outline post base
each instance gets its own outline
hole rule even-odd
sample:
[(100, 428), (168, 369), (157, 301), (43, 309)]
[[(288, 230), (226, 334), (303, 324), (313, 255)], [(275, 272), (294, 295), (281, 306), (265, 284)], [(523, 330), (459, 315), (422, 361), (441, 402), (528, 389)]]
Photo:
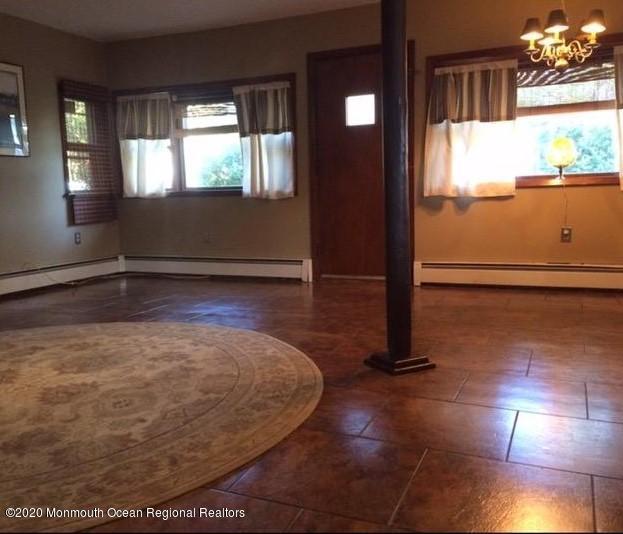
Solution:
[(388, 353), (374, 353), (367, 358), (364, 362), (367, 366), (378, 369), (392, 375), (398, 375), (417, 372), (435, 368), (435, 364), (429, 361), (428, 357), (417, 357), (395, 360), (390, 357)]

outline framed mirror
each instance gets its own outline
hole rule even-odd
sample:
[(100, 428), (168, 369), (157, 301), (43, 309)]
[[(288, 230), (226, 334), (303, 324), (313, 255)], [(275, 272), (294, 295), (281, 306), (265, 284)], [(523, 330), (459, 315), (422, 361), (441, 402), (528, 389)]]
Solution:
[(21, 66), (4, 63), (0, 63), (0, 156), (29, 156), (29, 148), (23, 76), (23, 70)]

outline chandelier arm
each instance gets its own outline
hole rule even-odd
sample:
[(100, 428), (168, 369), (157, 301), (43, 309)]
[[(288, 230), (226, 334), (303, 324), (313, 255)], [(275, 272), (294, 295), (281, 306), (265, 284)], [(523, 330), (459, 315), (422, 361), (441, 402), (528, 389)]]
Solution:
[(538, 63), (542, 61), (546, 55), (547, 49), (549, 47), (543, 47), (539, 49), (530, 53), (530, 58), (532, 62)]
[[(593, 10), (598, 14), (593, 16), (597, 21), (590, 24), (595, 29), (584, 43), (581, 36), (567, 41), (565, 31), (555, 31), (554, 36), (549, 36), (541, 40), (539, 48), (536, 48), (534, 35), (543, 36), (539, 26), (538, 19), (528, 19), (522, 36), (523, 40), (530, 40), (530, 47), (525, 51), (533, 63), (544, 63), (549, 67), (553, 67), (558, 71), (562, 71), (569, 67), (571, 61), (575, 60), (579, 64), (584, 63), (586, 59), (592, 55), (595, 48), (599, 46), (596, 35), (606, 29), (603, 20), (603, 10)], [(562, 15), (565, 27), (568, 28), (565, 15), (564, 0), (561, 0), (563, 4)], [(555, 29), (552, 25), (552, 30), (561, 28), (560, 23)]]

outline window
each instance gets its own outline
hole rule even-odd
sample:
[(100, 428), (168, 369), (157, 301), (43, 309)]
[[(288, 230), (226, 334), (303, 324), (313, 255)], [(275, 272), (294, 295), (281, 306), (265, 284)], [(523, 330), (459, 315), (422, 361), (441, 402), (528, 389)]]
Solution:
[(179, 167), (179, 182), (171, 187), (172, 191), (215, 190), (238, 192), (242, 190), (243, 164), (236, 112), (233, 100), (207, 102), (191, 102), (177, 103), (176, 108)]
[[(435, 84), (437, 71), (465, 70), (472, 65), (518, 59), (515, 130), (511, 144), (513, 148), (513, 161), (518, 162), (515, 182), (517, 188), (563, 185), (556, 170), (547, 163), (546, 155), (553, 139), (562, 136), (570, 137), (574, 142), (578, 155), (575, 164), (565, 169), (565, 185), (619, 185), (621, 139), (618, 131), (615, 98), (615, 72), (612, 46), (603, 45), (584, 64), (574, 64), (562, 72), (533, 63), (516, 47), (495, 50), (464, 52), (427, 57), (427, 78), (429, 107), (438, 88)], [(444, 104), (433, 108), (434, 113), (439, 114), (446, 108), (444, 102), (433, 102), (433, 104)], [(446, 109), (454, 109), (452, 105)]]
[(371, 125), (375, 124), (375, 94), (365, 94), (363, 95), (355, 95), (346, 97), (346, 126), (352, 126)]
[(108, 221), (116, 219), (116, 208), (115, 195), (118, 184), (112, 161), (111, 114), (111, 101), (108, 91), (104, 88), (71, 81), (64, 81), (60, 83), (62, 135), (67, 196), (70, 201), (73, 224), (84, 224)]
[(573, 67), (560, 74), (550, 70), (520, 70), (518, 76), (517, 105), (517, 142), (521, 177), (550, 177), (556, 173), (547, 162), (546, 155), (551, 142), (556, 137), (563, 136), (571, 138), (575, 143), (578, 156), (575, 164), (565, 170), (565, 176), (606, 176), (619, 171), (617, 122), (615, 104), (614, 66), (610, 63)]
[(125, 198), (147, 198), (168, 196), (217, 195), (234, 195), (255, 198), (286, 198), (294, 195), (294, 97), (295, 75), (290, 73), (276, 76), (154, 88), (136, 92), (119, 90), (116, 94), (116, 117)]
[(93, 181), (93, 167), (89, 147), (95, 140), (95, 136), (91, 106), (86, 101), (64, 98), (64, 104), (67, 144), (67, 151), (66, 155), (68, 175), (68, 187), (71, 192), (86, 191), (90, 189)]

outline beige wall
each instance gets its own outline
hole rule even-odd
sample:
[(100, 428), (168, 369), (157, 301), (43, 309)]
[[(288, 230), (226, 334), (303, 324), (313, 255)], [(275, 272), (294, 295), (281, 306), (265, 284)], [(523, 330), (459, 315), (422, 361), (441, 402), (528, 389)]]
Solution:
[(306, 54), (310, 51), (367, 44), (378, 40), (378, 23), (375, 8), (315, 16), (286, 19), (219, 30), (122, 42), (108, 47), (112, 88), (126, 88), (231, 79), (289, 72), (297, 72), (297, 151), (298, 197), (275, 201), (253, 200), (232, 197), (172, 198), (149, 200), (126, 200), (122, 202), (121, 235), (123, 253), (128, 254), (179, 255), (229, 257), (310, 258), (309, 203), (306, 69)]
[[(238, 198), (172, 198), (156, 200), (126, 200), (122, 202), (121, 232), (122, 252), (130, 254), (295, 258), (309, 257), (309, 199), (306, 70), (306, 52), (379, 42), (378, 5), (225, 29), (116, 43), (107, 47), (112, 87), (125, 88), (218, 80), (292, 71), (297, 73), (299, 197), (291, 200), (255, 201)], [(418, 199), (416, 210), (416, 255), (423, 260), (499, 261), (563, 261), (623, 264), (623, 194), (615, 187), (569, 188), (569, 222), (575, 231), (572, 244), (559, 244), (559, 233), (562, 222), (562, 191), (558, 189), (520, 190), (514, 199), (461, 202)], [(539, 0), (438, 0), (431, 2), (412, 0), (409, 5), (408, 35), (416, 40), (417, 56), (415, 153), (420, 158), (425, 104), (423, 97), (426, 55), (516, 44), (523, 20), (529, 15), (543, 16), (559, 2)], [(619, 0), (600, 0), (609, 20), (609, 31), (623, 32), (623, 3)], [(578, 22), (589, 6), (579, 0), (566, 0), (571, 19)]]
[[(103, 47), (93, 42), (19, 19), (0, 15), (0, 61), (22, 65), (24, 69), (27, 112), (31, 157), (0, 157), (0, 273), (17, 271), (116, 255), (119, 251), (119, 233), (117, 223), (70, 227), (67, 221), (66, 202), (62, 197), (64, 190), (63, 168), (56, 83), (59, 78), (67, 78), (99, 83), (107, 83), (106, 64)], [(82, 245), (74, 245), (73, 233), (78, 230), (82, 233)]]

